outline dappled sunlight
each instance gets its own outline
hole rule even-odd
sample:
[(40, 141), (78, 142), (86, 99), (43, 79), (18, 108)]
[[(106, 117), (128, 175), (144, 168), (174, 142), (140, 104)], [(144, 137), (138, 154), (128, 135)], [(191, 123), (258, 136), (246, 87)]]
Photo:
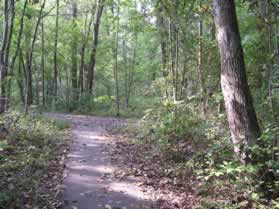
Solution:
[(130, 182), (114, 182), (109, 185), (110, 188), (114, 191), (118, 192), (122, 192), (130, 196), (140, 200), (145, 200), (147, 197), (141, 190), (139, 187), (134, 184), (128, 183)]
[(112, 166), (109, 166), (102, 165), (94, 167), (94, 170), (99, 172), (102, 173), (108, 173), (112, 174), (115, 170), (116, 168)]
[[(107, 174), (111, 174), (115, 171), (115, 167), (111, 166), (101, 165), (94, 166), (90, 165), (79, 164), (75, 165), (71, 165), (71, 168), (69, 169), (73, 170), (86, 171), (88, 173), (90, 173), (91, 171), (92, 176), (98, 174), (102, 173)], [(92, 160), (93, 162), (96, 160)]]
[(110, 138), (105, 136), (101, 136), (94, 134), (81, 134), (80, 136), (88, 139), (101, 140), (107, 140), (112, 138)]
[(79, 154), (70, 153), (68, 156), (68, 158), (83, 158), (83, 156)]
[[(80, 135), (78, 136), (84, 139), (102, 140), (111, 140), (112, 138), (107, 136), (103, 136), (98, 133), (89, 131), (74, 131), (75, 134)], [(97, 142), (95, 141), (95, 143), (99, 143)]]
[(68, 156), (67, 164), (65, 172), (64, 189), (64, 194), (63, 199), (69, 204), (65, 206), (65, 209), (71, 208), (75, 206), (78, 208), (91, 209), (104, 208), (109, 205), (114, 208), (141, 209), (150, 209), (153, 202), (146, 192), (140, 189), (140, 178), (129, 176), (123, 171), (119, 167), (117, 164), (112, 164), (109, 149), (113, 147), (109, 146), (115, 139), (114, 137), (108, 136), (105, 130), (106, 123), (116, 122), (119, 120), (113, 119), (106, 119), (94, 117), (87, 117), (72, 115), (74, 116), (66, 116), (68, 120), (73, 120), (73, 141), (70, 154)]
[(81, 187), (89, 188), (94, 187), (96, 187), (96, 182), (94, 181), (92, 181), (92, 176), (90, 175), (81, 175), (78, 173), (72, 173), (71, 172), (70, 177), (69, 183), (73, 183), (77, 184)]

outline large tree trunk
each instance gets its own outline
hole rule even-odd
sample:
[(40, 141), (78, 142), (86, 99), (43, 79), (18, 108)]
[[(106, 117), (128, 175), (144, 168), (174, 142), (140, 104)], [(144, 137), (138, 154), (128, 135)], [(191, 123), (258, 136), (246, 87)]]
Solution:
[(221, 83), (224, 96), (227, 117), (234, 147), (235, 152), (240, 156), (243, 162), (248, 162), (252, 159), (245, 150), (245, 147), (255, 144), (257, 139), (260, 135), (260, 128), (258, 124), (247, 80), (243, 53), (237, 19), (234, 0), (214, 0), (213, 6), (214, 8), (214, 15), (215, 23), (218, 33), (218, 41), (221, 57)]
[(88, 89), (90, 93), (92, 93), (94, 84), (94, 79), (96, 60), (96, 55), (98, 43), (99, 33), (99, 29), (103, 12), (105, 0), (99, 0), (98, 3), (96, 14), (96, 16), (94, 26), (94, 37), (93, 44), (90, 56), (90, 62), (88, 72)]

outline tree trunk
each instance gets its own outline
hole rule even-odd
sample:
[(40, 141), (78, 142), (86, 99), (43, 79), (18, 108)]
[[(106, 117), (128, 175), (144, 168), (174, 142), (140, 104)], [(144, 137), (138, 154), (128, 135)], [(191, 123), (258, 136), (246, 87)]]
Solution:
[[(71, 73), (72, 79), (72, 83), (73, 99), (75, 100), (77, 97), (77, 89), (78, 85), (77, 80), (77, 45), (77, 39), (76, 34), (73, 34), (72, 47), (72, 56), (71, 54), (72, 64)], [(76, 28), (77, 26), (76, 20), (77, 18), (77, 2), (73, 2), (73, 28)]]
[(8, 8), (9, 2), (10, 1), (6, 0), (4, 2), (4, 12), (3, 25), (3, 29), (2, 34), (3, 32), (2, 41), (2, 45), (0, 49), (0, 113), (2, 113), (5, 111), (6, 103), (6, 96), (5, 81), (7, 74), (7, 68), (8, 66), (6, 62), (5, 64), (5, 57), (7, 46), (8, 42), (7, 44), (9, 33), (9, 20), (8, 22), (9, 16), (8, 12), (9, 14)]
[(176, 97), (175, 102), (178, 98), (178, 85), (179, 81), (178, 83), (179, 75), (179, 33), (178, 28), (176, 23), (175, 27), (175, 31), (174, 29), (175, 35), (175, 99)]
[(134, 77), (136, 66), (137, 53), (138, 39), (137, 33), (135, 33), (135, 43), (133, 49), (133, 55), (132, 59), (131, 66), (128, 71), (128, 79), (127, 90), (126, 105), (128, 108), (129, 104), (130, 98), (132, 91), (133, 87), (132, 89), (134, 82)]
[(37, 37), (38, 30), (42, 19), (43, 12), (46, 2), (46, 0), (44, 0), (42, 3), (39, 14), (36, 24), (34, 33), (32, 39), (31, 47), (30, 52), (28, 49), (26, 54), (27, 58), (27, 60), (26, 67), (27, 65), (26, 72), (26, 83), (25, 108), (25, 113), (28, 113), (28, 109), (30, 105), (31, 105), (33, 101), (32, 82), (32, 68), (33, 56), (34, 52), (35, 44)]
[(200, 86), (201, 99), (202, 103), (202, 111), (204, 116), (206, 113), (206, 100), (207, 102), (206, 95), (205, 80), (203, 64), (203, 45), (202, 41), (203, 35), (203, 23), (201, 11), (202, 7), (202, 4), (200, 0), (200, 4), (199, 7), (200, 11), (199, 28), (199, 43), (198, 60), (198, 70)]
[(174, 25), (171, 19), (169, 21), (169, 45), (170, 60), (171, 64), (170, 67), (170, 71), (172, 76), (172, 80), (173, 96), (173, 100), (175, 101), (177, 100), (176, 93), (176, 83), (175, 66), (175, 60), (174, 43)]
[(41, 68), (41, 74), (42, 90), (41, 88), (42, 94), (42, 103), (44, 107), (46, 102), (45, 99), (45, 43), (44, 26), (44, 22), (42, 19), (41, 26), (41, 66), (40, 64)]
[(105, 0), (99, 0), (98, 3), (96, 14), (96, 16), (94, 26), (94, 37), (93, 44), (90, 56), (90, 62), (88, 70), (88, 89), (91, 94), (93, 91), (94, 81), (95, 69), (96, 61), (96, 57), (98, 42), (99, 34), (99, 30), (101, 22), (101, 19), (103, 12)]
[[(120, 22), (119, 18), (120, 10), (119, 4), (118, 4), (117, 4), (116, 25), (115, 37), (115, 41), (113, 49), (113, 54), (114, 62), (113, 71), (114, 73), (115, 87), (116, 105), (117, 111), (116, 115), (119, 116), (120, 116), (120, 106), (119, 89), (118, 72), (118, 51), (119, 33)], [(112, 13), (114, 13), (113, 11), (114, 9), (112, 5), (112, 7)], [(119, 1), (117, 2), (119, 3)]]
[[(14, 31), (14, 27), (15, 11), (15, 0), (11, 0), (10, 3), (10, 12), (11, 14), (9, 28), (9, 35), (8, 37), (6, 50), (5, 57), (5, 61), (7, 68), (7, 74), (11, 75), (9, 65), (10, 51), (12, 39)], [(6, 85), (7, 89), (7, 92), (5, 108), (7, 110), (9, 108), (10, 98), (11, 100), (9, 88), (10, 78), (9, 81), (6, 83), (9, 85)]]
[(166, 28), (166, 24), (164, 20), (163, 11), (163, 10), (160, 5), (158, 10), (157, 19), (157, 26), (160, 32), (160, 46), (161, 50), (162, 68), (162, 74), (165, 80), (164, 91), (166, 97), (168, 97), (169, 93), (168, 92), (168, 74), (169, 74), (167, 69), (168, 61), (168, 51), (167, 46), (168, 36), (168, 32)]
[(18, 73), (16, 77), (17, 82), (19, 89), (20, 97), (23, 104), (25, 104), (24, 89), (23, 79), (22, 66), (24, 67), (23, 62), (22, 52), (23, 51), (19, 50), (18, 68)]
[(129, 68), (127, 64), (128, 63), (127, 60), (127, 52), (126, 48), (127, 49), (125, 40), (123, 40), (122, 45), (123, 49), (122, 47), (123, 64), (125, 71), (125, 89), (124, 87), (125, 91), (125, 105), (127, 109), (129, 106), (129, 99), (128, 90), (129, 86), (128, 88), (129, 82)]
[(90, 35), (91, 31), (91, 28), (94, 20), (95, 6), (92, 10), (92, 12), (88, 28), (87, 30), (87, 19), (85, 23), (84, 37), (81, 49), (80, 57), (81, 57), (80, 69), (79, 80), (79, 87), (82, 94), (84, 91), (84, 80), (85, 62), (85, 57), (86, 47), (88, 43), (88, 39)]
[(57, 60), (58, 41), (59, 23), (59, 10), (60, 0), (56, 0), (56, 19), (55, 30), (54, 47), (54, 76), (53, 80), (54, 86), (54, 95), (53, 95), (56, 102), (57, 97), (58, 85), (58, 77)]
[(214, 8), (214, 15), (215, 23), (218, 33), (218, 41), (221, 58), (221, 84), (225, 102), (226, 112), (235, 152), (240, 156), (242, 162), (247, 162), (251, 161), (251, 157), (247, 152), (245, 148), (256, 143), (257, 138), (260, 136), (260, 128), (258, 123), (251, 96), (246, 75), (246, 72), (243, 53), (237, 19), (234, 0), (214, 0), (213, 6)]
[[(14, 55), (12, 59), (12, 61), (10, 67), (10, 76), (14, 76), (14, 68), (18, 55), (20, 51), (20, 48), (22, 37), (24, 25), (24, 19), (27, 6), (28, 0), (25, 0), (23, 10), (21, 15), (20, 24), (19, 35), (18, 33), (17, 41), (16, 50)], [(9, 99), (11, 98), (12, 90), (12, 81), (10, 78), (8, 85), (8, 94)], [(19, 60), (19, 63), (21, 63), (21, 60)]]

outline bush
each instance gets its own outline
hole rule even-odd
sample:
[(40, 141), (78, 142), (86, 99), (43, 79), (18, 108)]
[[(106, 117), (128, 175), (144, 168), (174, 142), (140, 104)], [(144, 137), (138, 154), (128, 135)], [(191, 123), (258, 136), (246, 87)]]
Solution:
[[(248, 148), (254, 160), (252, 164), (243, 165), (236, 156), (233, 151), (233, 146), (229, 137), (229, 132), (226, 127), (226, 118), (222, 115), (207, 117), (205, 121), (195, 106), (190, 103), (173, 104), (172, 102), (165, 101), (157, 105), (157, 108), (148, 110), (141, 123), (143, 125), (144, 135), (140, 137), (154, 145), (155, 149), (159, 149), (161, 159), (166, 160), (175, 168), (179, 169), (178, 173), (190, 173), (199, 183), (196, 184), (196, 190), (201, 197), (202, 208), (235, 208), (244, 207), (248, 208), (263, 207), (272, 205), (278, 207), (279, 175), (279, 165), (278, 157), (279, 149), (278, 145), (279, 131), (279, 127), (275, 125), (270, 125), (266, 126), (260, 139), (258, 145)], [(181, 176), (181, 180), (187, 177)]]

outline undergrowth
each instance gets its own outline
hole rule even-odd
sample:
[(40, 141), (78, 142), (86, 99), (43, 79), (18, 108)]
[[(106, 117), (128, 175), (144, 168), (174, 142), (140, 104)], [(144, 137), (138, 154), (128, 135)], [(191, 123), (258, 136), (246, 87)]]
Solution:
[(17, 112), (11, 112), (1, 115), (0, 120), (0, 172), (0, 208), (20, 208), (60, 208), (59, 198), (60, 193), (59, 188), (64, 162), (64, 156), (67, 150), (67, 143), (69, 139), (66, 129), (69, 125), (65, 122), (61, 121), (48, 119), (41, 115), (31, 114), (33, 115), (24, 115)]
[[(85, 93), (80, 96), (79, 100), (69, 101), (62, 97), (61, 97), (47, 105), (47, 107), (39, 107), (40, 111), (55, 112), (68, 112), (80, 114), (84, 114), (98, 116), (116, 116), (117, 114), (116, 104), (115, 97), (111, 96), (99, 96), (95, 97), (91, 94)], [(120, 116), (127, 118), (139, 118), (143, 117), (146, 109), (153, 107), (160, 98), (158, 97), (150, 97), (152, 98), (141, 96), (134, 96), (130, 98), (128, 106), (125, 103), (123, 97), (120, 101)]]
[(273, 124), (268, 124), (263, 127), (263, 134), (259, 140), (261, 144), (249, 148), (255, 160), (254, 163), (243, 165), (234, 154), (228, 131), (224, 114), (211, 113), (207, 115), (205, 120), (198, 108), (190, 103), (173, 104), (172, 102), (164, 101), (154, 109), (147, 110), (145, 116), (140, 123), (141, 128), (137, 127), (135, 135), (137, 136), (138, 142), (149, 143), (153, 148), (152, 153), (157, 152), (165, 162), (162, 164), (171, 164), (175, 171), (174, 179), (178, 178), (182, 181), (192, 178), (196, 181), (195, 188), (196, 194), (201, 198), (197, 207), (208, 208), (279, 208), (279, 163), (278, 159), (279, 151), (278, 147), (279, 127)]

